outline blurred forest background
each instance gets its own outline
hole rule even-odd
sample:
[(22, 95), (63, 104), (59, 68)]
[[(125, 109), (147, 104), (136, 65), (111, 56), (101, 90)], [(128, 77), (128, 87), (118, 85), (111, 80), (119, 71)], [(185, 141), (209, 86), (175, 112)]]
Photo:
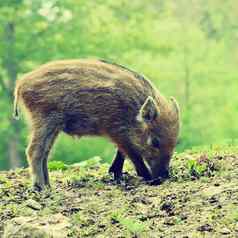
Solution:
[[(0, 169), (7, 169), (26, 165), (24, 150), (26, 146), (28, 133), (24, 120), (16, 121), (12, 120), (12, 113), (13, 91), (16, 79), (21, 77), (25, 73), (48, 61), (60, 59), (92, 57), (103, 58), (117, 62), (143, 74), (152, 81), (165, 96), (175, 96), (182, 107), (182, 129), (180, 143), (176, 149), (180, 151), (197, 146), (228, 143), (235, 144), (238, 133), (238, 71), (237, 67), (238, 57), (238, 5), (236, 0), (170, 0), (135, 0), (131, 1), (119, 0), (1, 0), (0, 6)], [(114, 145), (102, 139), (88, 139), (76, 140), (62, 134), (58, 139), (53, 152), (54, 160), (61, 160), (67, 163), (78, 162), (99, 154), (105, 160), (110, 160), (114, 152)]]

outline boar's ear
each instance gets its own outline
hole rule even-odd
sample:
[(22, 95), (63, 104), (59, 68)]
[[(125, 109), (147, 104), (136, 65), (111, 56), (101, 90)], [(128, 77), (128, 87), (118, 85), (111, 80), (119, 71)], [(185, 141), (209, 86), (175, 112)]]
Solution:
[(159, 111), (155, 101), (154, 100), (151, 96), (149, 96), (144, 103), (141, 108), (139, 113), (138, 118), (139, 121), (152, 122), (159, 116)]

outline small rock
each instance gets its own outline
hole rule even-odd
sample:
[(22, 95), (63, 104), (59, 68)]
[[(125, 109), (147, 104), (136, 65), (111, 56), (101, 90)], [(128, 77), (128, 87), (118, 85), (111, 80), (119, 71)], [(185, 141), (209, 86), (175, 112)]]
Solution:
[(209, 202), (212, 204), (219, 202), (218, 198), (214, 195), (209, 198)]
[(149, 185), (153, 186), (154, 185), (158, 185), (162, 184), (162, 182), (166, 179), (160, 178), (156, 178), (158, 179), (154, 179), (147, 182)]
[(183, 213), (180, 215), (181, 220), (186, 220), (188, 218), (187, 214)]
[(41, 204), (40, 204), (34, 200), (30, 199), (26, 201), (26, 206), (34, 210), (41, 210), (42, 208)]
[(167, 218), (166, 220), (165, 218), (164, 224), (171, 226), (175, 225), (176, 221), (174, 218)]
[(134, 197), (132, 201), (134, 203), (141, 203), (147, 205), (151, 204), (152, 202), (145, 197), (141, 197), (137, 196), (139, 197)]
[[(26, 237), (43, 237), (60, 238), (64, 238), (68, 237), (69, 229), (70, 225), (69, 220), (68, 218), (60, 214), (54, 214), (56, 215), (52, 215), (49, 217), (19, 217), (12, 219), (5, 224), (4, 228), (4, 232), (3, 237), (6, 238), (10, 238), (17, 237), (21, 238)], [(53, 220), (57, 221), (57, 224), (51, 224), (52, 219)]]
[(237, 233), (238, 231), (238, 223), (237, 222), (234, 229)]
[(98, 227), (102, 229), (106, 227), (106, 224), (102, 224), (104, 223), (98, 225)]
[(81, 208), (79, 207), (72, 207), (68, 209), (68, 211), (71, 215), (72, 214), (76, 213), (81, 210)]
[(221, 229), (220, 233), (224, 235), (227, 235), (231, 233), (231, 232), (228, 228), (225, 228)]
[(203, 232), (208, 231), (206, 232), (211, 232), (213, 229), (211, 225), (209, 224), (205, 224), (203, 225), (198, 227), (197, 230)]
[(162, 204), (160, 209), (167, 212), (168, 213), (172, 212), (174, 209), (174, 204), (172, 202), (168, 201), (167, 201)]

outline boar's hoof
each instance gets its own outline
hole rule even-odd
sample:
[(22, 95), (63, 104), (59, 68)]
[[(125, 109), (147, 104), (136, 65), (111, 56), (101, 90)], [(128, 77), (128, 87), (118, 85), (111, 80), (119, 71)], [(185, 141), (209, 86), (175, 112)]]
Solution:
[(146, 182), (150, 185), (159, 185), (163, 183), (164, 181), (170, 177), (168, 172), (167, 172), (163, 174), (162, 174), (158, 177), (148, 181)]
[(159, 177), (165, 179), (169, 178), (170, 177), (169, 172), (168, 170), (165, 170), (159, 174)]
[(122, 172), (117, 170), (112, 166), (111, 166), (108, 172), (114, 176), (114, 181), (116, 181), (119, 185), (121, 182), (122, 176)]
[(111, 166), (108, 171), (109, 174), (115, 173), (115, 170), (113, 166)]
[(122, 179), (122, 173), (114, 172), (108, 172), (113, 175), (114, 180), (118, 183), (120, 183)]
[(33, 191), (37, 192), (41, 192), (43, 189), (43, 185), (37, 184), (39, 183), (34, 183), (33, 186)]
[(163, 172), (159, 173), (159, 176), (148, 181), (146, 182), (150, 185), (159, 185), (163, 183), (164, 181), (170, 177), (169, 172), (168, 170), (164, 170)]
[(159, 177), (160, 178), (158, 178), (151, 180), (147, 181), (147, 184), (153, 186), (159, 185), (163, 183), (164, 179), (163, 179)]

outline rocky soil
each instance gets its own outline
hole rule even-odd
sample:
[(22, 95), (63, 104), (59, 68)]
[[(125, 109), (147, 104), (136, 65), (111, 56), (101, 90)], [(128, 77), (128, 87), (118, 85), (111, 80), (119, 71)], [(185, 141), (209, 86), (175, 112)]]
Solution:
[(32, 191), (28, 170), (22, 169), (0, 173), (0, 237), (20, 237), (56, 237), (134, 237), (238, 237), (238, 148), (230, 147), (215, 147), (205, 149), (188, 151), (184, 153), (175, 155), (172, 163), (171, 178), (158, 186), (152, 186), (143, 182), (140, 178), (136, 177), (135, 173), (129, 162), (126, 165), (124, 177), (121, 184), (116, 184), (107, 172), (109, 165), (101, 163), (98, 157), (85, 162), (69, 166), (56, 162), (50, 162), (52, 188), (39, 193)]

